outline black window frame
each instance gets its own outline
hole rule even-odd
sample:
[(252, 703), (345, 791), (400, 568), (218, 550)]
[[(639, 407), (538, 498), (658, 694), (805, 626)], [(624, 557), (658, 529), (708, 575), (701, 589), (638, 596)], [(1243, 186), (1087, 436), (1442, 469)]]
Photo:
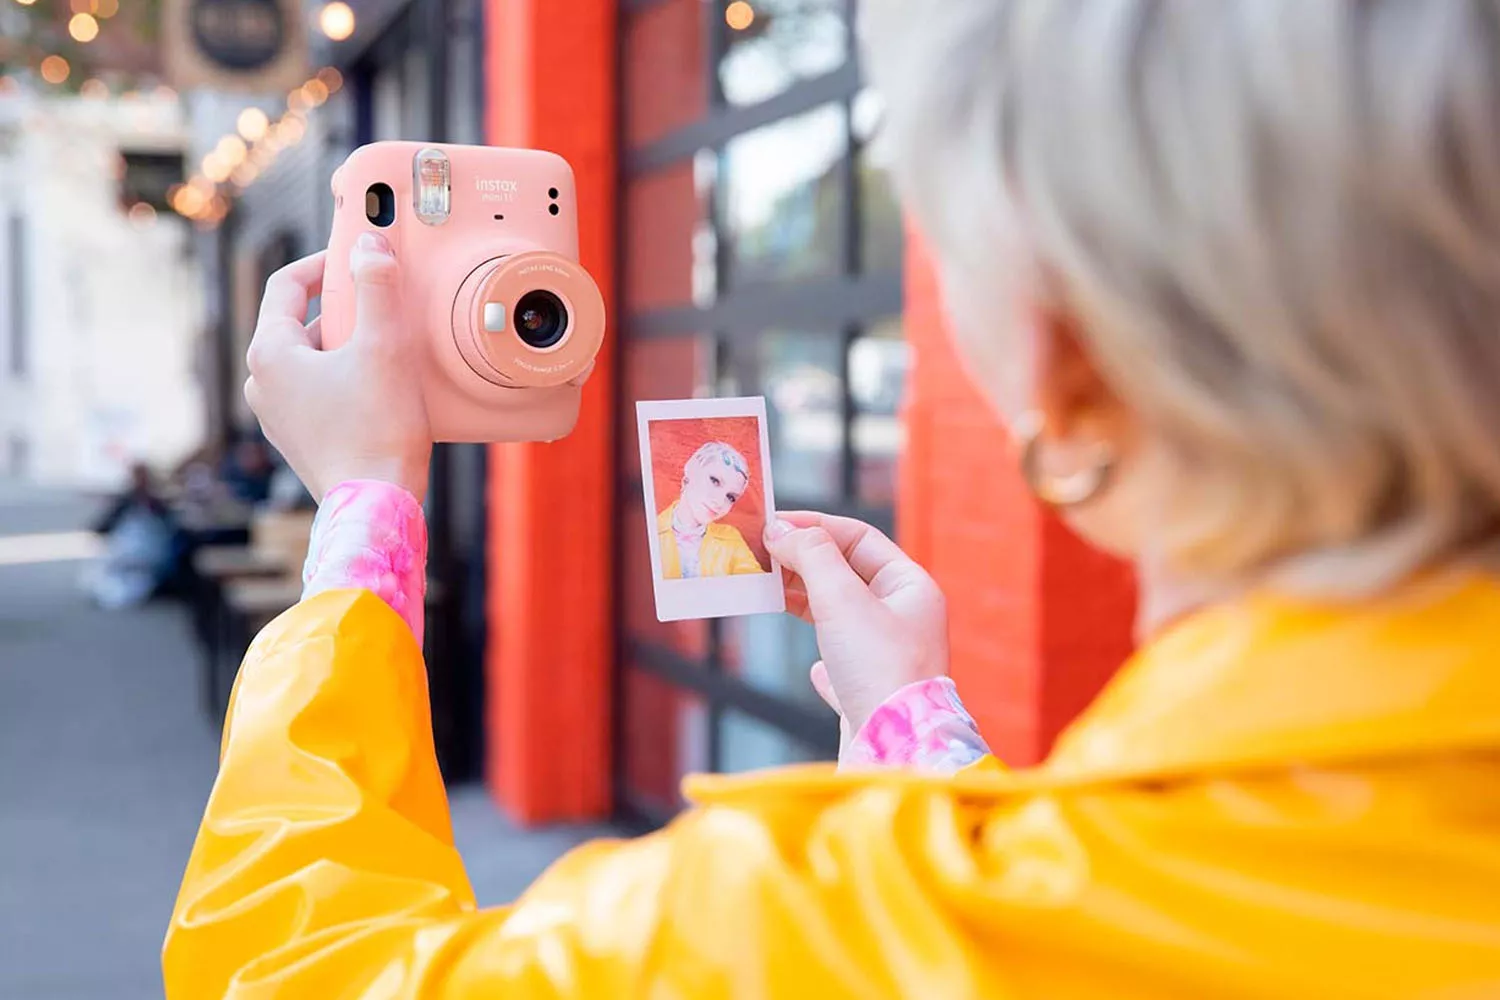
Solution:
[[(900, 269), (866, 273), (863, 269), (862, 207), (858, 162), (862, 143), (855, 131), (854, 102), (862, 90), (854, 28), (854, 0), (842, 0), (847, 40), (845, 64), (825, 74), (795, 82), (782, 92), (754, 106), (731, 106), (723, 100), (718, 67), (727, 47), (726, 0), (701, 3), (707, 112), (700, 118), (636, 149), (628, 146), (623, 112), (618, 125), (621, 185), (693, 159), (704, 149), (721, 158), (727, 143), (745, 133), (833, 103), (844, 107), (845, 147), (841, 160), (840, 267), (831, 276), (756, 284), (745, 288), (726, 286), (723, 237), (715, 267), (719, 292), (712, 304), (650, 309), (623, 315), (617, 328), (622, 352), (637, 340), (694, 337), (711, 340), (719, 365), (731, 359), (746, 392), (755, 393), (762, 387), (757, 363), (742, 360), (755, 352), (759, 336), (768, 329), (817, 330), (837, 339), (841, 361), (841, 491), (837, 502), (778, 494), (778, 503), (790, 509), (812, 507), (859, 518), (892, 532), (894, 507), (871, 507), (858, 502), (854, 426), (858, 413), (848, 385), (850, 348), (865, 331), (903, 312), (903, 274)], [(614, 791), (617, 816), (628, 822), (659, 826), (671, 816), (638, 795), (626, 783), (626, 672), (640, 669), (700, 699), (709, 713), (707, 758), (710, 770), (718, 771), (722, 762), (721, 734), (724, 712), (733, 710), (758, 720), (831, 759), (838, 753), (838, 726), (828, 710), (753, 686), (726, 669), (721, 621), (709, 622), (708, 656), (701, 661), (630, 634), (622, 600), (617, 599), (614, 685)], [(621, 0), (617, 38), (623, 54), (628, 19), (667, 0)], [(631, 223), (622, 199), (616, 274), (627, 275), (624, 257)], [(641, 495), (641, 480), (622, 469), (615, 477), (620, 496)], [(624, 579), (624, 560), (617, 560), (617, 595), (642, 582)], [(640, 531), (641, 527), (618, 515), (615, 531)], [(711, 224), (721, 236), (719, 199), (714, 197)], [(619, 61), (619, 93), (626, 94), (625, 61)], [(623, 400), (625, 364), (617, 366), (617, 388)]]

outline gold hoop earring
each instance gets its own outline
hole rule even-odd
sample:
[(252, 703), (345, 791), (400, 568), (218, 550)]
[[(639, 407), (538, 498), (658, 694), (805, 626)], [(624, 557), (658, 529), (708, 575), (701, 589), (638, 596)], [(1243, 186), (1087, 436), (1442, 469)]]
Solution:
[(1041, 469), (1041, 450), (1044, 421), (1037, 411), (1028, 411), (1021, 416), (1010, 429), (1020, 449), (1020, 470), (1028, 487), (1038, 499), (1050, 506), (1061, 509), (1078, 506), (1096, 499), (1110, 485), (1115, 465), (1114, 449), (1105, 442), (1099, 442), (1095, 449), (1095, 461), (1087, 468), (1065, 477), (1049, 477)]

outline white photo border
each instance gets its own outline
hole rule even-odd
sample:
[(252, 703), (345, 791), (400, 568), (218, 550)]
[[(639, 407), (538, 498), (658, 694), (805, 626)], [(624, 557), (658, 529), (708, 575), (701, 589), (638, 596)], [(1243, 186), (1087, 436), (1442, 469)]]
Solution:
[(766, 406), (764, 396), (734, 398), (639, 401), (636, 406), (647, 531), (650, 549), (652, 583), (658, 621), (664, 622), (785, 612), (786, 606), (784, 584), (780, 564), (771, 556), (771, 573), (679, 580), (663, 580), (649, 429), (650, 422), (701, 418), (754, 417), (757, 421), (766, 524), (773, 522), (776, 516)]

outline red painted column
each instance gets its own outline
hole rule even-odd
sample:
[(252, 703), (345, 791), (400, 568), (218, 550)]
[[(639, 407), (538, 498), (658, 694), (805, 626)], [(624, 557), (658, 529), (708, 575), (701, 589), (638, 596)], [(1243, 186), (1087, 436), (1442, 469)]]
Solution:
[(1056, 735), (1088, 702), (1129, 653), (1135, 598), (1132, 574), (1126, 566), (1090, 550), (1032, 497), (1018, 473), (1015, 455), (996, 416), (966, 376), (945, 331), (938, 285), (919, 238), (908, 241), (905, 327), (914, 352), (904, 416), (909, 441), (900, 474), (897, 516), (899, 537), (904, 547), (933, 573), (949, 600), (953, 675), (965, 700), (995, 752), (1010, 764), (1030, 764), (1044, 756)]
[[(611, 332), (586, 390), (580, 423), (571, 437), (550, 445), (495, 445), (490, 462), (489, 643), (487, 654), (487, 776), (493, 794), (513, 817), (525, 824), (601, 817), (610, 810), (610, 700), (615, 632), (612, 609), (614, 456), (614, 349)], [(581, 262), (597, 280), (612, 315), (615, 306), (616, 188), (616, 0), (490, 0), (486, 10), (489, 142), (547, 149), (567, 157), (575, 170), (579, 200)]]

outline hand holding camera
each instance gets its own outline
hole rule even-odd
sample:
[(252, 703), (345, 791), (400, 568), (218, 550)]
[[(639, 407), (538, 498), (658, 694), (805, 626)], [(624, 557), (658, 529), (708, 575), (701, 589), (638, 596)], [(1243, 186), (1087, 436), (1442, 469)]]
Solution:
[[(250, 355), (246, 396), (270, 438), (317, 498), (346, 478), (387, 479), (422, 497), (433, 442), (553, 441), (570, 433), (577, 419), (582, 387), (602, 343), (605, 317), (602, 295), (579, 263), (573, 172), (561, 157), (541, 151), (391, 142), (357, 149), (333, 177), (334, 219), (329, 251), (283, 268), (269, 281)], [(322, 296), (321, 322), (305, 323), (309, 301)]]
[(282, 268), (268, 281), (257, 326), (247, 357), (250, 374), (244, 391), (267, 436), (318, 500), (338, 483), (361, 478), (391, 482), (423, 498), (433, 440), (419, 382), (411, 377), (420, 347), (402, 326), (400, 269), (384, 237), (368, 233), (359, 238), (350, 259), (355, 322), (350, 340), (338, 350), (323, 350), (321, 322), (304, 323), (310, 299), (318, 295), (323, 282), (324, 254), (314, 255)]

